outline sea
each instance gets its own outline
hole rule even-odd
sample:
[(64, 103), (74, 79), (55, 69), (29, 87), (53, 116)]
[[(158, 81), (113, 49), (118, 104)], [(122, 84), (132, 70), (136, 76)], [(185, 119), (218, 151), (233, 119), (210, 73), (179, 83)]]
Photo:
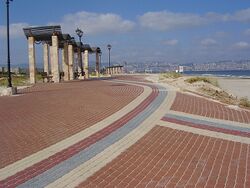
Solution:
[(245, 78), (250, 79), (250, 70), (227, 70), (225, 71), (184, 71), (183, 75), (184, 74), (186, 75), (203, 76), (211, 76), (222, 77), (226, 77), (231, 78), (229, 77), (240, 78)]

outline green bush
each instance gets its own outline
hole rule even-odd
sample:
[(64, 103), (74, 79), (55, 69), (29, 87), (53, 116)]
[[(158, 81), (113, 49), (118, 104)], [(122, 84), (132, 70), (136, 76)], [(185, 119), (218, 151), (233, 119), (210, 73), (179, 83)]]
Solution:
[[(24, 75), (20, 76), (12, 75), (12, 85), (15, 86), (20, 86), (27, 85), (28, 81), (28, 77), (26, 76), (22, 76)], [(4, 78), (1, 78), (0, 82), (0, 86), (7, 86), (8, 84), (8, 82), (7, 77), (2, 77)]]

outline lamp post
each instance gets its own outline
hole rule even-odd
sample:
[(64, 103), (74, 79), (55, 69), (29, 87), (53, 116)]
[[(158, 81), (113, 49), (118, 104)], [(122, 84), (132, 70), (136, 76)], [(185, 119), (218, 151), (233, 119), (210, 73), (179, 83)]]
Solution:
[(109, 51), (109, 68), (110, 66), (110, 51), (112, 46), (109, 44), (108, 43), (107, 47)]
[(9, 37), (10, 39), (9, 34), (9, 5), (10, 1), (13, 1), (11, 0), (6, 0), (7, 14), (7, 60), (8, 76), (8, 87), (12, 87), (11, 78), (10, 62), (10, 41)]
[(109, 71), (108, 71), (110, 75), (110, 52), (112, 46), (109, 44), (108, 43), (107, 47), (109, 51), (109, 70), (108, 68)]
[(84, 76), (84, 74), (83, 71), (84, 73), (83, 68), (82, 61), (81, 50), (82, 44), (81, 39), (83, 35), (83, 31), (81, 29), (77, 28), (76, 31), (75, 31), (79, 38), (80, 44), (80, 51), (79, 55), (80, 61), (81, 75)]
[(100, 74), (102, 69), (101, 64), (101, 58), (102, 52), (100, 50), (99, 54), (99, 58), (100, 66)]

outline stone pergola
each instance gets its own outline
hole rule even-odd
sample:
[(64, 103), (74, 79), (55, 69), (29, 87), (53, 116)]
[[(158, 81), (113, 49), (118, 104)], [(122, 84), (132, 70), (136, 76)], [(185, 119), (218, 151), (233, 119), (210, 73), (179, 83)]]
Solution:
[(121, 65), (116, 65), (114, 66), (106, 67), (106, 74), (114, 75), (115, 74), (119, 74), (123, 73), (123, 66)]
[[(96, 74), (99, 78), (100, 73), (99, 62), (99, 54), (101, 51), (99, 47), (90, 47), (90, 45), (77, 42), (68, 34), (63, 34), (59, 25), (54, 26), (30, 27), (23, 29), (28, 41), (29, 68), (30, 78), (30, 83), (36, 83), (36, 65), (35, 44), (43, 43), (43, 64), (44, 70), (47, 74), (52, 76), (52, 81), (56, 83), (60, 82), (63, 78), (64, 81), (72, 80), (78, 78), (83, 79), (82, 72), (85, 71), (85, 77), (83, 78), (89, 79), (89, 73), (88, 69), (89, 65), (89, 53), (96, 53)], [(62, 68), (60, 71), (59, 58), (59, 49), (61, 49), (62, 58)], [(77, 55), (77, 64), (74, 63), (76, 53)], [(62, 69), (63, 74), (60, 74)]]

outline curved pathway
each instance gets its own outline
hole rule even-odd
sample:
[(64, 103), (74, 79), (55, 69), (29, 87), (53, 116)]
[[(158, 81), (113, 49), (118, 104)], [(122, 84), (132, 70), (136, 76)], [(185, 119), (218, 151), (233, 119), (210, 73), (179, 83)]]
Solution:
[[(55, 144), (1, 169), (0, 174), (0, 187), (121, 187), (250, 187), (250, 127), (248, 122), (235, 118), (246, 112), (238, 113), (231, 118), (226, 113), (235, 113), (229, 110), (222, 116), (210, 115), (196, 110), (197, 103), (189, 104), (189, 99), (182, 101), (184, 109), (192, 109), (187, 111), (183, 110), (180, 98), (181, 95), (167, 85), (146, 83), (128, 80), (124, 80), (114, 80), (105, 82), (118, 84), (125, 84), (143, 87), (144, 92), (127, 106), (105, 119)], [(191, 100), (200, 101), (200, 98)], [(210, 105), (217, 107), (216, 103)]]
[[(132, 126), (138, 126), (143, 119), (155, 111), (156, 108), (161, 104), (161, 100), (163, 100), (164, 96), (160, 95), (157, 87), (151, 86), (143, 86), (145, 91), (142, 95), (131, 103), (124, 109), (110, 117), (83, 131), (78, 134), (73, 136), (54, 145), (26, 158), (1, 169), (0, 173), (1, 183), (4, 187), (8, 186), (12, 187), (17, 185), (26, 187), (27, 186), (44, 186), (50, 182), (47, 178), (53, 177), (49, 171), (53, 174), (58, 171), (58, 168), (65, 169), (64, 174), (73, 169), (80, 163), (91, 158), (104, 149), (124, 136), (136, 128)], [(83, 161), (79, 161), (78, 153), (80, 156), (85, 156), (86, 152), (91, 154), (92, 156), (87, 155)], [(97, 147), (97, 151), (88, 151), (90, 146), (95, 150)], [(98, 144), (102, 146), (105, 145), (105, 148), (99, 148)], [(139, 114), (141, 118), (133, 119)], [(62, 164), (68, 159), (70, 163)], [(133, 121), (128, 125), (125, 124), (130, 121)], [(116, 135), (112, 139), (112, 133)], [(125, 130), (119, 130), (125, 127)], [(120, 138), (116, 138), (119, 134)], [(72, 167), (68, 168), (68, 164)], [(61, 164), (63, 167), (59, 168)], [(56, 180), (54, 177), (52, 181)], [(152, 91), (149, 93), (149, 89)], [(111, 138), (106, 138), (107, 136)], [(45, 178), (40, 178), (42, 176)], [(83, 154), (80, 152), (83, 151)]]

